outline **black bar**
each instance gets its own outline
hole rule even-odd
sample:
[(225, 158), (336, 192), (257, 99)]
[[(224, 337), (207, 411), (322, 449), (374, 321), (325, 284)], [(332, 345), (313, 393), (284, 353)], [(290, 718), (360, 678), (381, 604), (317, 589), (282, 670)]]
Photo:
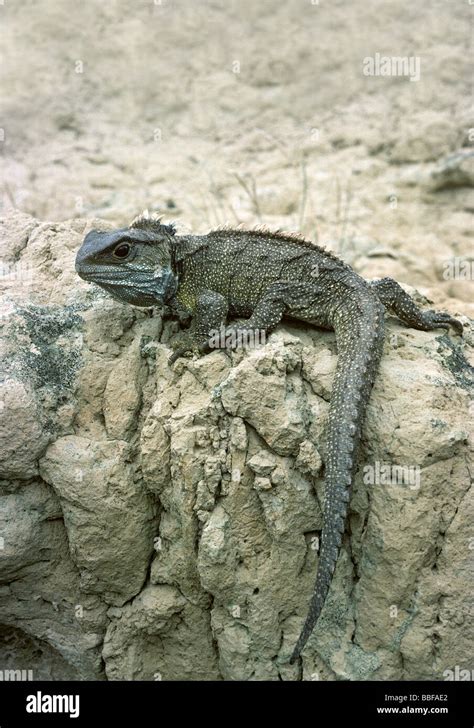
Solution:
[[(254, 724), (257, 715), (262, 714), (267, 726), (272, 713), (276, 713), (278, 724), (283, 723), (286, 712), (292, 723), (316, 723), (321, 726), (366, 722), (362, 725), (388, 725), (453, 726), (470, 728), (474, 725), (472, 705), (472, 682), (326, 682), (320, 681), (292, 682), (67, 682), (25, 681), (21, 682), (0, 682), (0, 728), (16, 728), (26, 726), (92, 726), (103, 720), (105, 725), (130, 725), (135, 728), (142, 725), (159, 726), (174, 721), (180, 726), (187, 714), (194, 724), (235, 723), (240, 714), (247, 724)], [(38, 704), (43, 708), (61, 708), (79, 712), (78, 717), (69, 717), (68, 712), (27, 712), (26, 707), (37, 708)], [(57, 698), (55, 707), (51, 696), (79, 696), (79, 702)]]

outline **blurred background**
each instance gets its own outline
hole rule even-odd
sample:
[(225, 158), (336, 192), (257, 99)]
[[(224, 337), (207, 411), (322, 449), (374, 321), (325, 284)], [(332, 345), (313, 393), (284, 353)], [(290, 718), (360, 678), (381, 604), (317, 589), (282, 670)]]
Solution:
[[(392, 0), (225, 0), (135, 0), (98, 0), (79, 3), (68, 0), (25, 0), (0, 4), (3, 100), (1, 106), (2, 214), (14, 207), (47, 221), (97, 216), (122, 226), (145, 207), (182, 227), (200, 233), (222, 224), (262, 225), (300, 231), (314, 241), (334, 249), (367, 277), (391, 276), (417, 287), (454, 312), (472, 313), (470, 282), (448, 272), (454, 258), (465, 260), (472, 253), (472, 199), (474, 122), (472, 117), (470, 25), (474, 8), (467, 2)], [(407, 59), (399, 63), (376, 65), (383, 57)], [(372, 59), (372, 75), (367, 75), (367, 58)]]

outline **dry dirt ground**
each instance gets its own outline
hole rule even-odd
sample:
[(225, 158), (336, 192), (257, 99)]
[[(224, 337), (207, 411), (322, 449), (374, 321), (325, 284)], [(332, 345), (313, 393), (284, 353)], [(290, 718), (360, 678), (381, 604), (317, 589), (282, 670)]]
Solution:
[[(466, 278), (465, 259), (472, 253), (472, 158), (468, 149), (474, 138), (470, 84), (469, 40), (473, 8), (466, 2), (383, 0), (260, 0), (203, 1), (179, 0), (93, 1), (29, 0), (1, 5), (3, 50), (1, 131), (3, 212), (13, 206), (46, 221), (98, 216), (122, 225), (146, 207), (198, 233), (225, 223), (259, 224), (301, 231), (314, 240), (337, 250), (366, 277), (389, 275), (417, 287), (450, 312), (472, 314), (472, 282)], [(404, 75), (364, 75), (364, 58), (377, 56), (406, 57), (419, 64), (418, 81)]]

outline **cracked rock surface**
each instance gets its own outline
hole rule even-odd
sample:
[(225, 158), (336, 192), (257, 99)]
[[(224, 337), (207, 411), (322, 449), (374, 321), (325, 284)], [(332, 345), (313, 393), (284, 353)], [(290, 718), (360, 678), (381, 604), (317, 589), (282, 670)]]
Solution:
[(471, 460), (469, 390), (472, 380), (466, 360), (473, 335), (460, 302), (457, 312), (465, 326), (465, 338), (407, 329), (390, 318), (383, 360), (371, 399), (343, 547), (325, 609), (299, 666), (287, 663), (306, 613), (317, 566), (324, 475), (324, 429), (337, 353), (333, 334), (285, 323), (260, 348), (228, 354), (218, 350), (200, 359), (180, 359), (171, 369), (167, 362), (177, 325), (157, 310), (139, 310), (116, 302), (74, 276), (73, 260), (86, 228), (104, 222), (79, 220), (43, 224), (25, 214), (13, 213), (1, 221), (4, 245), (24, 271), (7, 283), (2, 303), (1, 482), (0, 515), (0, 649), (6, 668), (33, 668), (36, 678), (139, 680), (443, 679), (443, 671), (456, 665), (470, 668), (474, 645), (472, 585), (473, 572)]

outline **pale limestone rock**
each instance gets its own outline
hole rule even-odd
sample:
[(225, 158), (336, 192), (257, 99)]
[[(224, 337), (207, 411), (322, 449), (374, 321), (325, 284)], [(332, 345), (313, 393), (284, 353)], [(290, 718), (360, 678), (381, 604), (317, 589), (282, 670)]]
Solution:
[[(38, 676), (90, 679), (442, 679), (445, 669), (468, 666), (472, 650), (472, 488), (469, 477), (469, 373), (457, 348), (460, 339), (437, 332), (416, 332), (389, 321), (384, 356), (369, 407), (344, 544), (324, 612), (303, 656), (302, 670), (287, 661), (305, 617), (317, 567), (323, 492), (326, 417), (337, 357), (334, 335), (288, 324), (280, 325), (264, 347), (244, 353), (214, 352), (200, 359), (181, 359), (170, 369), (167, 362), (176, 325), (114, 301), (83, 283), (72, 272), (74, 252), (89, 222), (42, 223), (17, 214), (3, 224), (23, 262), (36, 268), (28, 287), (11, 287), (3, 356), (7, 373), (2, 402), (7, 425), (1, 432), (6, 457), (1, 501), (0, 602), (4, 635), (15, 636), (9, 659), (35, 653)], [(394, 464), (407, 481), (381, 477)]]
[(37, 460), (45, 450), (49, 440), (48, 434), (44, 429), (44, 421), (37, 400), (27, 383), (8, 376), (0, 385), (0, 440), (1, 446), (0, 465), (2, 469), (3, 477), (7, 477), (27, 479), (37, 474), (38, 470)]
[(96, 442), (76, 436), (68, 436), (59, 439), (49, 447), (40, 463), (41, 475), (54, 489), (60, 498), (73, 559), (80, 570), (82, 587), (88, 592), (100, 594), (110, 603), (121, 605), (139, 592), (145, 581), (149, 557), (152, 552), (155, 523), (153, 502), (136, 476), (134, 467), (130, 463), (129, 445), (123, 441), (108, 441)]

